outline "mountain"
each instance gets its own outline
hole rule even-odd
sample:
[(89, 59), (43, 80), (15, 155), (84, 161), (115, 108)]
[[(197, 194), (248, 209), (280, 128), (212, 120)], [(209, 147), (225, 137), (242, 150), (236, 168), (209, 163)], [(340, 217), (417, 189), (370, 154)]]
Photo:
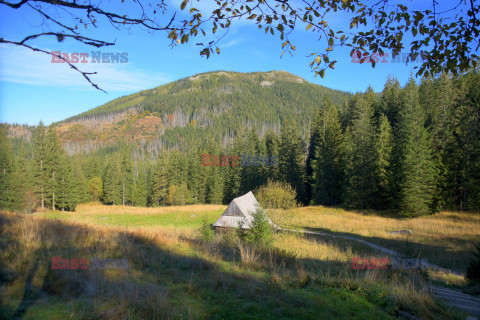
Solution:
[(310, 83), (304, 79), (284, 71), (256, 72), (248, 73), (217, 71), (194, 75), (154, 88), (119, 98), (91, 110), (57, 123), (62, 142), (70, 152), (95, 149), (101, 146), (113, 144), (121, 140), (132, 141), (139, 144), (156, 148), (160, 146), (174, 147), (187, 144), (191, 140), (213, 139), (224, 144), (246, 129), (255, 128), (261, 137), (269, 129), (278, 132), (284, 119), (292, 119), (305, 136), (308, 130), (312, 113), (327, 96), (338, 107), (343, 106), (351, 94)]

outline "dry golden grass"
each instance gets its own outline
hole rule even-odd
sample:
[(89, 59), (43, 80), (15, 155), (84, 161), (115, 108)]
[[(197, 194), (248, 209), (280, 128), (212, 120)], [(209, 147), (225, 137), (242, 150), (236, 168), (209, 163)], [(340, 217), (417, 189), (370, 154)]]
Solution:
[[(354, 272), (350, 269), (350, 256), (357, 254), (351, 247), (291, 233), (277, 233), (273, 249), (263, 252), (234, 242), (232, 247), (220, 235), (216, 235), (213, 243), (204, 243), (198, 238), (196, 229), (179, 230), (173, 227), (134, 227), (108, 226), (74, 220), (62, 221), (52, 221), (39, 215), (6, 214), (10, 221), (6, 223), (3, 231), (12, 241), (9, 248), (0, 255), (7, 263), (6, 267), (21, 275), (5, 290), (11, 304), (16, 295), (21, 295), (33, 261), (38, 258), (43, 262), (34, 274), (32, 285), (39, 290), (46, 290), (50, 295), (73, 299), (80, 296), (84, 299), (96, 299), (93, 305), (81, 307), (79, 312), (86, 314), (93, 311), (101, 318), (108, 319), (131, 318), (132, 311), (143, 318), (166, 319), (204, 318), (208, 303), (202, 306), (201, 301), (221, 288), (226, 295), (221, 297), (234, 304), (239, 299), (250, 299), (262, 301), (266, 299), (276, 299), (291, 288), (298, 295), (301, 289), (310, 290), (307, 295), (294, 298), (300, 301), (320, 290), (338, 290), (334, 293), (348, 292), (349, 298), (341, 303), (348, 307), (358, 299), (365, 298), (379, 308), (392, 311), (388, 301), (395, 301), (396, 305), (431, 319), (443, 312), (431, 299), (425, 289), (425, 281), (414, 273), (401, 274), (369, 270)], [(100, 273), (89, 269), (82, 273), (61, 270), (57, 272), (49, 271), (49, 260), (51, 256), (73, 257), (126, 257), (132, 264), (127, 276), (118, 270), (104, 270)], [(263, 291), (264, 282), (276, 286), (270, 291)], [(335, 293), (328, 299), (337, 299)], [(13, 246), (20, 239), (18, 248)], [(53, 318), (58, 317), (52, 310)]]
[(106, 214), (133, 214), (137, 215), (148, 214), (157, 214), (177, 212), (181, 212), (188, 214), (209, 211), (214, 211), (225, 210), (227, 206), (223, 205), (193, 205), (177, 206), (155, 207), (137, 207), (117, 205), (118, 206), (111, 206), (95, 203), (89, 203), (87, 204), (81, 204), (77, 206), (76, 211), (71, 213), (72, 215), (81, 214), (108, 215)]
[[(480, 243), (480, 214), (453, 212), (441, 212), (434, 215), (408, 219), (398, 219), (375, 215), (376, 212), (348, 210), (318, 206), (310, 206), (286, 211), (281, 210), (269, 213), (274, 221), (282, 221), (287, 228), (310, 230), (328, 233), (350, 235), (392, 249), (412, 258), (425, 257), (432, 263), (449, 268), (464, 270), (467, 266), (476, 244)], [(411, 230), (413, 234), (401, 236), (388, 234), (390, 231)]]

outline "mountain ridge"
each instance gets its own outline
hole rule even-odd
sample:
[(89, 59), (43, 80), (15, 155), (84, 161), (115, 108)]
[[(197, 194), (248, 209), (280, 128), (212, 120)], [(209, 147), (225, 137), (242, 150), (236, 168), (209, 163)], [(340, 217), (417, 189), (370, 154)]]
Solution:
[(246, 130), (255, 129), (261, 137), (269, 130), (279, 133), (282, 122), (288, 119), (294, 122), (302, 135), (307, 137), (311, 116), (327, 97), (339, 108), (343, 107), (352, 94), (311, 83), (300, 77), (285, 71), (251, 72), (247, 73), (221, 70), (197, 74), (149, 89), (121, 97), (77, 115), (55, 123), (62, 143), (70, 153), (93, 150), (103, 146), (125, 141), (147, 146), (148, 150), (183, 146), (211, 139), (224, 145)]

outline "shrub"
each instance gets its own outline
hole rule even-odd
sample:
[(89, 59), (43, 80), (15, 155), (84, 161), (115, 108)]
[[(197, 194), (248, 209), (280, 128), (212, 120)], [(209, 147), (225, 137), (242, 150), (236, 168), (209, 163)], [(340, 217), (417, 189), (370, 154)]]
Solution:
[(474, 256), (469, 265), (466, 272), (466, 278), (471, 281), (480, 282), (480, 246), (477, 246), (477, 251), (474, 255)]
[(264, 246), (268, 246), (272, 243), (273, 239), (273, 229), (267, 216), (264, 210), (260, 208), (258, 208), (256, 213), (253, 216), (252, 227), (246, 235), (246, 240), (252, 243)]
[(259, 188), (256, 193), (257, 200), (266, 208), (273, 209), (289, 209), (295, 207), (297, 204), (295, 199), (296, 197), (296, 193), (290, 185), (286, 183), (282, 182), (275, 182), (270, 180), (264, 185)]
[(208, 224), (206, 219), (204, 219), (200, 230), (202, 239), (205, 241), (209, 241), (213, 240), (214, 234), (214, 232), (210, 224)]

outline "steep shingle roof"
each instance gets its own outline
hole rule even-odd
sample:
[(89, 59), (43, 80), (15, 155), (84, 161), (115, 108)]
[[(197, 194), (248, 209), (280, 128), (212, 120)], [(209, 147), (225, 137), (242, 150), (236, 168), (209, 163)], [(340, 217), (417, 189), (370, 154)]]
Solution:
[(246, 194), (240, 197), (233, 199), (232, 201), (222, 215), (213, 225), (215, 227), (224, 227), (237, 228), (240, 226), (245, 229), (250, 229), (252, 226), (253, 216), (261, 206), (260, 205), (251, 191)]

